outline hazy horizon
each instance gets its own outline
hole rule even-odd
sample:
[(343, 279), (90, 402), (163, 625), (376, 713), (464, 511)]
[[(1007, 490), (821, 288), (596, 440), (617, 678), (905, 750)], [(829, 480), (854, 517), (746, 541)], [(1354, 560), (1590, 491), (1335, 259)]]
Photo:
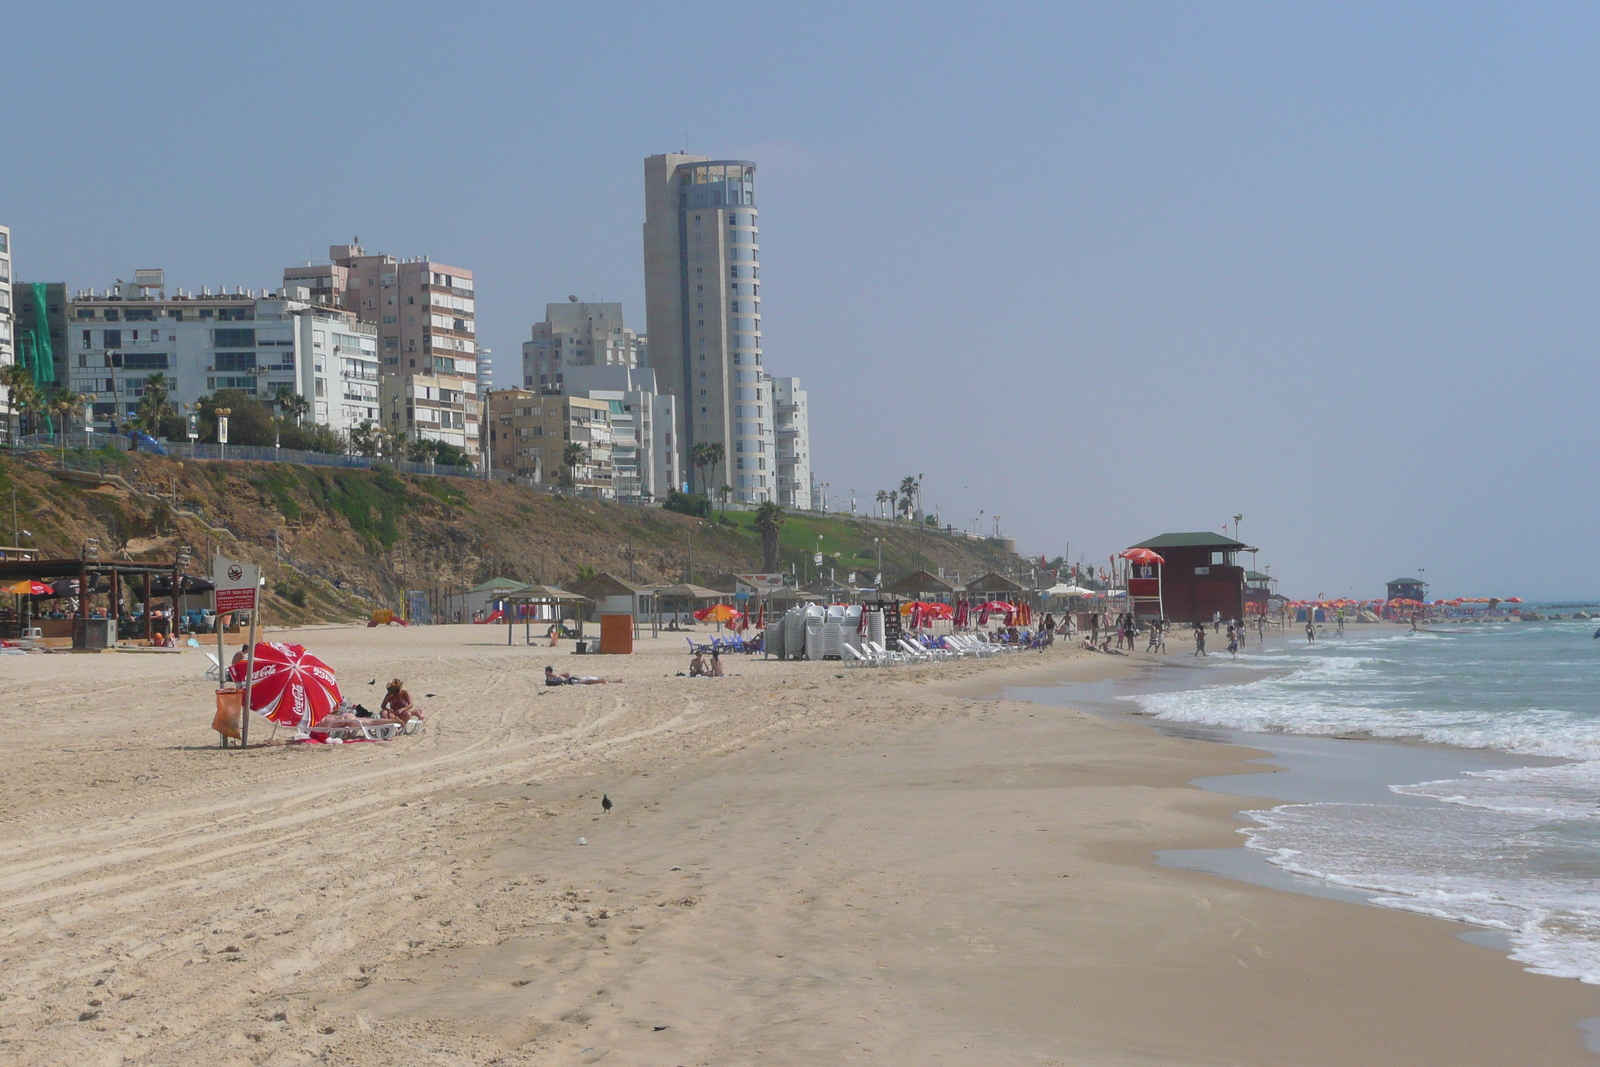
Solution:
[(12, 105), (0, 120), (0, 222), (12, 227), (16, 279), (103, 288), (139, 267), (164, 267), (170, 286), (276, 287), (281, 272), (357, 235), (369, 250), (432, 257), (475, 271), (480, 341), (493, 350), (497, 383), (513, 384), (530, 326), (567, 295), (622, 301), (630, 327), (645, 330), (641, 249), (644, 156), (672, 149), (757, 162), (766, 370), (799, 377), (811, 395), (813, 463), (831, 498), (872, 512), (875, 492), (922, 473), (925, 504), (959, 527), (998, 516), (1023, 553), (1096, 561), (1161, 532), (1239, 527), (1290, 596), (1380, 596), (1384, 581), (1425, 568), (1431, 594), (1557, 601), (1600, 595), (1600, 560), (1566, 561), (1597, 516), (1569, 487), (1593, 484), (1596, 304), (1597, 11), (1591, 7), (1316, 6), (826, 5), (779, 9), (601, 4), (546, 10), (507, 4), (342, 8), (290, 3), (255, 9), (213, 5), (29, 5), (10, 12)]

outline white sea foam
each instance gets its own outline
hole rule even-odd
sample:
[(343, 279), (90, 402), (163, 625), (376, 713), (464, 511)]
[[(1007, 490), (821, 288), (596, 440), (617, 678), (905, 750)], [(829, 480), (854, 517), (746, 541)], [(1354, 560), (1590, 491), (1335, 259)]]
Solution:
[(1204, 723), (1263, 733), (1360, 734), (1569, 759), (1579, 762), (1472, 773), (1457, 778), (1390, 787), (1408, 800), (1390, 805), (1300, 804), (1254, 813), (1248, 844), (1285, 869), (1368, 891), (1374, 903), (1505, 930), (1515, 956), (1532, 970), (1600, 984), (1600, 721), (1592, 696), (1600, 684), (1600, 646), (1590, 644), (1589, 627), (1553, 623), (1477, 627), (1457, 633), (1355, 633), (1318, 645), (1255, 649), (1241, 666), (1271, 673), (1246, 684), (1132, 698), (1147, 711), (1166, 720)]
[(1127, 698), (1157, 718), (1227, 727), (1251, 732), (1332, 735), (1359, 733), (1378, 738), (1417, 738), (1431, 743), (1582, 760), (1600, 760), (1600, 718), (1564, 710), (1530, 707), (1489, 715), (1471, 709), (1430, 707), (1416, 702), (1410, 687), (1437, 684), (1448, 676), (1436, 674), (1410, 674), (1407, 688), (1383, 686), (1374, 674), (1374, 666), (1391, 662), (1372, 657), (1311, 657), (1286, 677), (1265, 678), (1242, 685), (1179, 692), (1143, 694)]
[(1432, 798), (1448, 803), (1546, 820), (1600, 820), (1600, 763), (1587, 761), (1568, 764), (1469, 772), (1459, 778), (1390, 787), (1397, 794)]
[(1246, 813), (1259, 824), (1244, 830), (1250, 847), (1263, 852), (1275, 865), (1341, 885), (1373, 892), (1372, 903), (1507, 931), (1513, 946), (1512, 956), (1537, 972), (1600, 984), (1600, 894), (1595, 887), (1600, 868), (1591, 857), (1552, 863), (1550, 834), (1538, 831), (1538, 820), (1519, 813), (1430, 807), (1308, 803)]

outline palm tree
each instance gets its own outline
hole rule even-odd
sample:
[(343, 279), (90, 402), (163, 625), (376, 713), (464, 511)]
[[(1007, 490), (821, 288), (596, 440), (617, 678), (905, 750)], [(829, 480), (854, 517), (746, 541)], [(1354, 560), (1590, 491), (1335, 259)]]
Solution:
[(918, 483), (916, 478), (909, 475), (903, 478), (899, 490), (902, 509), (910, 510), (918, 488)]
[(575, 468), (585, 459), (585, 447), (579, 442), (569, 442), (564, 445), (562, 453), (562, 461), (567, 470), (567, 482), (569, 486), (576, 486)]
[(724, 444), (717, 442), (707, 444), (707, 460), (712, 472), (712, 479), (714, 483), (717, 479), (717, 469), (726, 459), (726, 450)]
[(8, 440), (14, 446), (19, 412), (30, 408), (37, 399), (37, 390), (29, 369), (24, 363), (13, 363), (0, 368), (0, 386), (7, 390), (7, 424)]
[(783, 508), (774, 501), (766, 501), (759, 506), (755, 513), (753, 525), (761, 536), (764, 570), (768, 573), (776, 573), (780, 567), (780, 530), (785, 518)]
[(880, 512), (880, 517), (887, 517), (887, 504), (892, 500), (892, 494), (885, 490), (879, 489), (876, 494), (876, 501), (879, 506)]
[(273, 402), (283, 414), (289, 417), (298, 425), (304, 416), (310, 409), (310, 402), (300, 395), (289, 384), (279, 384), (273, 395)]
[(139, 419), (152, 436), (159, 434), (163, 420), (172, 411), (168, 401), (170, 394), (170, 384), (164, 372), (156, 372), (147, 376), (143, 385), (143, 394), (138, 411)]
[(711, 445), (702, 442), (694, 445), (691, 450), (690, 457), (692, 464), (700, 473), (701, 491), (707, 493), (707, 488), (704, 469), (710, 465), (710, 455)]

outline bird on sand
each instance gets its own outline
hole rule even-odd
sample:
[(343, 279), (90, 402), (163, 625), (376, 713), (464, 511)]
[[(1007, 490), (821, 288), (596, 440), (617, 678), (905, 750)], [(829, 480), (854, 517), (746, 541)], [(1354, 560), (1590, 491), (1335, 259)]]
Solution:
[(602, 808), (604, 812), (609, 813), (614, 806), (608, 795), (603, 794), (602, 801)]

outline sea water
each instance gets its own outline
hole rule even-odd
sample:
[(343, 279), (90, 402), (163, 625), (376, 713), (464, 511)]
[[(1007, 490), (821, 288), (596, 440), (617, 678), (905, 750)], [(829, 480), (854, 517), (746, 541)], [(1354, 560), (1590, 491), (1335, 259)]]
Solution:
[(1432, 632), (1376, 631), (1352, 624), (1342, 638), (1326, 631), (1313, 646), (1292, 635), (1281, 646), (1250, 650), (1230, 665), (1260, 669), (1263, 677), (1245, 684), (1131, 696), (1146, 711), (1165, 720), (1211, 724), (1250, 731), (1409, 739), (1571, 761), (1468, 773), (1444, 780), (1393, 783), (1394, 804), (1288, 804), (1248, 814), (1247, 844), (1287, 870), (1371, 892), (1375, 904), (1463, 921), (1506, 932), (1515, 957), (1534, 971), (1600, 983), (1600, 645), (1594, 620), (1438, 624)]

